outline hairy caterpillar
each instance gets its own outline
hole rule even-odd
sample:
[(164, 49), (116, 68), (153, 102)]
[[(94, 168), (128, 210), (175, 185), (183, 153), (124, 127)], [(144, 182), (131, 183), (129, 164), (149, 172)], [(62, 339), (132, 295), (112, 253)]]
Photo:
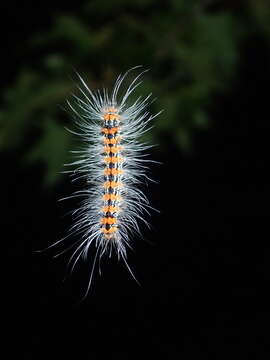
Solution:
[(127, 247), (131, 247), (130, 240), (134, 233), (141, 235), (137, 220), (148, 224), (144, 217), (151, 207), (139, 184), (149, 179), (146, 173), (148, 160), (144, 159), (145, 150), (153, 146), (138, 141), (139, 137), (151, 128), (150, 122), (159, 114), (151, 115), (146, 109), (149, 105), (148, 101), (153, 94), (150, 94), (144, 98), (140, 97), (128, 107), (128, 99), (133, 92), (141, 83), (140, 78), (147, 70), (143, 71), (136, 76), (127, 88), (123, 95), (119, 100), (119, 90), (130, 71), (140, 67), (136, 66), (118, 77), (110, 94), (107, 89), (94, 92), (90, 90), (84, 80), (79, 75), (80, 83), (79, 89), (81, 97), (74, 95), (74, 103), (67, 102), (74, 115), (74, 120), (79, 132), (70, 131), (81, 137), (84, 148), (80, 151), (73, 151), (79, 159), (69, 165), (76, 166), (76, 170), (67, 171), (86, 180), (86, 188), (70, 196), (84, 196), (79, 208), (74, 211), (74, 222), (69, 235), (81, 233), (80, 240), (72, 246), (78, 245), (69, 261), (72, 271), (80, 257), (87, 258), (90, 246), (94, 244), (96, 249), (86, 296), (89, 290), (96, 262), (106, 253), (110, 256), (114, 250), (119, 258), (123, 260), (132, 276), (136, 280), (127, 262)]

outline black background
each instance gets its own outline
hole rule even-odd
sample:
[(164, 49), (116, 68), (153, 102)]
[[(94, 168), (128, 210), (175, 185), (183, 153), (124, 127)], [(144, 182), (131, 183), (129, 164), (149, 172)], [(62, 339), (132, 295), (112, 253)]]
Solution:
[[(269, 284), (270, 280), (269, 261), (269, 202), (270, 198), (269, 159), (269, 103), (270, 57), (269, 48), (255, 34), (242, 49), (237, 78), (228, 93), (216, 97), (215, 106), (209, 111), (215, 125), (207, 132), (196, 135), (194, 155), (184, 156), (170, 144), (170, 134), (165, 134), (160, 143), (166, 142), (166, 152), (155, 151), (153, 157), (164, 164), (153, 168), (154, 176), (160, 182), (149, 190), (154, 206), (161, 209), (161, 214), (153, 214), (151, 231), (145, 230), (146, 237), (153, 245), (134, 238), (135, 250), (129, 257), (129, 262), (141, 285), (136, 284), (123, 266), (114, 259), (102, 262), (102, 276), (95, 274), (92, 288), (87, 299), (81, 302), (91, 269), (91, 263), (81, 263), (72, 276), (62, 283), (69, 254), (54, 260), (53, 252), (39, 254), (34, 251), (45, 247), (56, 234), (62, 235), (70, 224), (70, 217), (63, 217), (67, 208), (56, 200), (74, 190), (67, 177), (53, 192), (40, 188), (44, 170), (41, 165), (26, 169), (20, 165), (20, 154), (11, 152), (1, 155), (2, 249), (4, 288), (1, 296), (7, 301), (3, 309), (4, 329), (9, 345), (9, 358), (38, 359), (100, 359), (131, 359), (141, 357), (153, 357), (193, 359), (227, 359), (234, 356), (242, 358), (269, 358)], [(12, 77), (12, 70), (7, 70), (6, 77)], [(19, 32), (19, 27), (12, 30)]]

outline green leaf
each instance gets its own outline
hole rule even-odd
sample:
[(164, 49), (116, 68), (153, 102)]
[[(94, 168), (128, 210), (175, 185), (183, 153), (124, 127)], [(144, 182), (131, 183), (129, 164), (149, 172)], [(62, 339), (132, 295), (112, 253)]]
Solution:
[(52, 119), (48, 118), (44, 123), (43, 133), (40, 140), (27, 156), (25, 160), (30, 163), (35, 162), (43, 162), (46, 166), (47, 170), (44, 182), (48, 185), (60, 180), (61, 172), (64, 170), (63, 165), (67, 161), (71, 143), (71, 135), (61, 126), (53, 121)]

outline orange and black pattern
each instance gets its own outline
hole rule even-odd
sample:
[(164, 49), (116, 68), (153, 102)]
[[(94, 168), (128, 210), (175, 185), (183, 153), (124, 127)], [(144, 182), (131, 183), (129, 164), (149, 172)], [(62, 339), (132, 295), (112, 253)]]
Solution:
[(114, 239), (118, 230), (118, 216), (120, 209), (121, 197), (119, 193), (122, 186), (121, 179), (123, 172), (122, 165), (124, 160), (122, 155), (122, 151), (120, 131), (120, 116), (117, 109), (113, 107), (109, 107), (104, 111), (103, 118), (104, 122), (102, 130), (103, 139), (104, 167), (103, 199), (102, 217), (100, 220), (100, 229), (106, 239)]

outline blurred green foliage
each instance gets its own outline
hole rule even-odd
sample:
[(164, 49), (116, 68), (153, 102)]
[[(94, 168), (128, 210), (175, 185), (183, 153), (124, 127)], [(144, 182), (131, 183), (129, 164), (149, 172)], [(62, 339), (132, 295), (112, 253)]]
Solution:
[[(158, 100), (152, 106), (153, 113), (165, 109), (156, 121), (156, 125), (149, 135), (150, 142), (155, 142), (163, 136), (167, 136), (183, 150), (188, 151), (192, 148), (192, 133), (210, 126), (207, 110), (214, 95), (227, 89), (235, 76), (240, 44), (248, 37), (250, 32), (259, 31), (269, 40), (270, 34), (270, 8), (268, 0), (249, 0), (237, 11), (232, 7), (226, 7), (222, 1), (171, 0), (166, 2), (150, 0), (135, 0), (131, 2), (124, 0), (100, 0), (91, 2), (85, 1), (79, 2), (74, 13), (62, 11), (55, 14), (50, 28), (33, 34), (27, 44), (25, 60), (22, 66), (18, 68), (14, 82), (4, 88), (2, 95), (2, 108), (0, 114), (0, 150), (14, 149), (21, 152), (26, 163), (40, 161), (46, 164), (47, 170), (45, 182), (52, 184), (56, 181), (72, 147), (72, 135), (65, 130), (64, 126), (72, 122), (71, 117), (60, 108), (76, 89), (76, 80), (75, 69), (84, 77), (91, 88), (111, 87), (117, 75), (138, 64), (142, 64), (152, 70), (144, 78), (139, 93), (146, 96), (151, 91)], [(34, 63), (30, 60), (33, 56), (38, 60)]]

